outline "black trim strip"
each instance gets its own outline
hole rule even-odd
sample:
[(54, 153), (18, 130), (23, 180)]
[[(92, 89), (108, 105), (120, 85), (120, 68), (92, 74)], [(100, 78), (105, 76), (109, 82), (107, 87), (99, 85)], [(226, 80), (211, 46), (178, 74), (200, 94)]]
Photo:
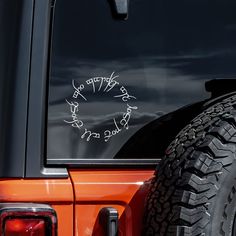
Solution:
[(152, 168), (152, 169), (156, 167), (160, 163), (161, 159), (154, 159), (156, 160), (150, 159), (128, 159), (124, 160), (118, 159), (114, 160), (110, 159), (111, 160), (105, 159), (91, 159), (87, 160), (83, 159), (48, 159), (47, 162), (50, 165), (59, 166), (63, 165), (64, 166), (73, 167), (88, 168), (88, 167), (109, 168)]
[(33, 8), (34, 0), (14, 0), (10, 1), (6, 0), (2, 0), (0, 3), (0, 28), (1, 28), (0, 43), (0, 110), (0, 177), (12, 177), (10, 178), (24, 177), (25, 169), (26, 148), (27, 116), (27, 109), (29, 82), (30, 61), (31, 41), (32, 30)]

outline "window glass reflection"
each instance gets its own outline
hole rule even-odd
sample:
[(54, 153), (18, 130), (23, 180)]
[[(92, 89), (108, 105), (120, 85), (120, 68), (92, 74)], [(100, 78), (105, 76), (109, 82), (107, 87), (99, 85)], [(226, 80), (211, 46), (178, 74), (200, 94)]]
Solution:
[[(126, 22), (113, 19), (109, 5), (106, 0), (70, 0), (70, 4), (65, 0), (57, 0), (53, 35), (48, 116), (48, 135), (47, 156), (51, 159), (112, 159), (131, 137), (147, 124), (166, 114), (186, 105), (206, 99), (211, 95), (205, 91), (205, 82), (217, 78), (233, 78), (236, 74), (235, 62), (236, 58), (236, 19), (234, 11), (236, 5), (236, 1), (210, 0), (187, 1), (153, 0), (130, 0), (129, 18)], [(154, 158), (156, 153), (144, 153), (142, 158)], [(135, 153), (131, 153), (125, 158), (135, 158)]]

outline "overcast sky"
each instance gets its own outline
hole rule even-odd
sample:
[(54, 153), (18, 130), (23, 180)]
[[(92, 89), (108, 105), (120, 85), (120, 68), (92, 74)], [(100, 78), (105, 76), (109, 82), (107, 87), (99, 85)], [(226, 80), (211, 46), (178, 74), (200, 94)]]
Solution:
[[(187, 104), (195, 102), (209, 97), (204, 88), (204, 82), (217, 78), (229, 78), (236, 77), (236, 19), (235, 14), (236, 0), (180, 0), (176, 1), (166, 0), (130, 0), (129, 17), (127, 21), (112, 20), (111, 10), (107, 0), (70, 0), (69, 5), (67, 0), (57, 0), (56, 9), (53, 41), (51, 79), (50, 78), (49, 121), (52, 126), (49, 130), (49, 143), (59, 143), (48, 149), (51, 157), (61, 152), (70, 156), (71, 144), (77, 142), (80, 147), (73, 150), (73, 158), (77, 153), (80, 158), (92, 155), (97, 148), (101, 151), (96, 153), (101, 156), (107, 155), (111, 157), (115, 153), (114, 146), (120, 147), (134, 132), (150, 121), (159, 117), (160, 112), (167, 113)], [(97, 144), (91, 148), (87, 143), (82, 145), (79, 136), (72, 135), (65, 123), (61, 121), (62, 117), (70, 117), (65, 99), (70, 99), (73, 93), (72, 80), (79, 84), (92, 77), (99, 76), (109, 77), (114, 70), (118, 76), (117, 80), (121, 85), (125, 86), (131, 95), (135, 96), (137, 100), (132, 100), (132, 104), (139, 107), (131, 121), (133, 128), (123, 134), (123, 138), (117, 139), (117, 143), (111, 147), (113, 154), (108, 152), (107, 145)], [(97, 124), (97, 130), (102, 130), (111, 126), (107, 119), (117, 113), (122, 112), (124, 108), (122, 102), (113, 97), (120, 91), (118, 86), (109, 93), (93, 95), (87, 87), (84, 91), (84, 95), (89, 98), (87, 102), (81, 101), (80, 117), (90, 125)], [(57, 133), (67, 134), (67, 144), (62, 145), (64, 137)], [(55, 126), (61, 127), (56, 131)]]

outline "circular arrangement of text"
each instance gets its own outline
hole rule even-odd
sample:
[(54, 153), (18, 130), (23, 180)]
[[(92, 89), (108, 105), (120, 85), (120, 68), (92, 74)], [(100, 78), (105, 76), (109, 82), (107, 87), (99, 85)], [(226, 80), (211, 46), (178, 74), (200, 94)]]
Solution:
[[(129, 94), (129, 93), (125, 87), (120, 85), (120, 83), (116, 79), (120, 76), (116, 75), (116, 77), (114, 71), (109, 77), (94, 77), (87, 80), (83, 83), (76, 85), (75, 80), (72, 81), (72, 85), (74, 90), (71, 99), (65, 99), (69, 107), (71, 120), (64, 120), (64, 122), (75, 128), (80, 130), (80, 138), (85, 140), (89, 142), (93, 139), (103, 140), (104, 142), (108, 142), (110, 138), (118, 134), (123, 130), (129, 130), (129, 124), (133, 111), (139, 108), (131, 105), (132, 100), (136, 100), (136, 97)], [(126, 109), (123, 111), (119, 111), (122, 113), (122, 117), (120, 119), (117, 117), (113, 117), (112, 121), (114, 126), (111, 130), (106, 129), (101, 132), (95, 132), (86, 128), (86, 124), (82, 120), (79, 115), (80, 103), (81, 99), (85, 103), (89, 101), (83, 93), (83, 90), (90, 88), (93, 94), (98, 93), (96, 92), (108, 93), (112, 90), (117, 87), (118, 85), (119, 90), (119, 94), (111, 96), (116, 99), (120, 99), (122, 102), (126, 104)]]

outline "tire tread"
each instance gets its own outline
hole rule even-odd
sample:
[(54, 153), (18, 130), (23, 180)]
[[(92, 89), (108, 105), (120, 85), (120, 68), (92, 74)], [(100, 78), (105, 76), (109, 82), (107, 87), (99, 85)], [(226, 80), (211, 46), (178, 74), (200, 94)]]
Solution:
[[(235, 95), (218, 103), (207, 109), (190, 122), (176, 137), (166, 150), (165, 156), (157, 169), (154, 179), (152, 181), (150, 191), (147, 199), (145, 221), (144, 235), (170, 236), (174, 235), (189, 236), (201, 236), (205, 235), (204, 231), (209, 225), (211, 214), (210, 204), (214, 199), (220, 187), (221, 176), (227, 173), (228, 169), (236, 159), (235, 155), (236, 149), (236, 113), (235, 111), (236, 97)], [(224, 231), (222, 230), (222, 236)]]

